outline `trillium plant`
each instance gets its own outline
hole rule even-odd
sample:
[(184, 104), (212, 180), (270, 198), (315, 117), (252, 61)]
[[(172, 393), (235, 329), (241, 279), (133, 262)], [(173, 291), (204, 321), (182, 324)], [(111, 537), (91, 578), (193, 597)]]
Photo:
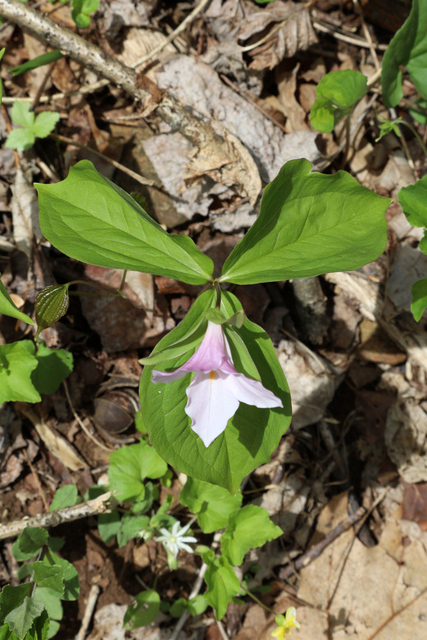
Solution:
[[(141, 409), (144, 426), (160, 456), (176, 469), (194, 478), (222, 486), (234, 494), (247, 474), (270, 458), (291, 420), (290, 393), (271, 341), (261, 327), (249, 321), (231, 288), (233, 284), (245, 285), (318, 275), (326, 272), (356, 269), (380, 256), (386, 245), (386, 225), (384, 213), (391, 201), (363, 187), (345, 171), (330, 176), (314, 172), (309, 161), (302, 159), (288, 162), (264, 191), (258, 219), (226, 260), (219, 277), (214, 277), (213, 261), (200, 251), (190, 237), (169, 234), (151, 218), (135, 199), (97, 172), (89, 161), (79, 161), (62, 183), (38, 186), (41, 231), (53, 245), (72, 258), (103, 267), (133, 270), (174, 278), (200, 287), (201, 291), (187, 315), (180, 324), (160, 341), (150, 356), (141, 360), (144, 367), (140, 388)], [(69, 285), (56, 285), (41, 293), (38, 324), (46, 326), (66, 312)]]

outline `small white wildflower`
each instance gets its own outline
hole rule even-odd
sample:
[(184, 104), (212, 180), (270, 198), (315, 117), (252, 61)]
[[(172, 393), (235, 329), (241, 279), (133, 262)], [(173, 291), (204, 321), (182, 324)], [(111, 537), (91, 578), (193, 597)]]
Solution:
[(171, 531), (161, 527), (160, 531), (163, 535), (156, 538), (156, 541), (161, 542), (168, 553), (170, 553), (176, 559), (179, 551), (184, 550), (190, 553), (194, 553), (192, 549), (187, 543), (196, 543), (197, 539), (192, 536), (185, 536), (185, 534), (188, 530), (191, 523), (182, 528), (181, 529), (181, 522), (177, 521), (173, 524)]

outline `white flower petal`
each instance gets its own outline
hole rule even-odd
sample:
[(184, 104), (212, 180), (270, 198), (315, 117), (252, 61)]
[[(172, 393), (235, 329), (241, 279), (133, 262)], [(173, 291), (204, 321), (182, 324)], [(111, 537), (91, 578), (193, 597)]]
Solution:
[(249, 378), (239, 373), (232, 375), (219, 371), (218, 374), (226, 383), (230, 393), (232, 393), (238, 401), (261, 408), (272, 408), (279, 407), (283, 408), (283, 402), (270, 391), (263, 386), (261, 382)]
[(188, 552), (189, 553), (193, 553), (193, 549), (188, 545), (184, 543), (180, 543), (179, 548), (181, 549), (179, 550), (184, 550)]
[(186, 536), (182, 537), (179, 537), (178, 541), (180, 545), (183, 541), (183, 543), (191, 542), (192, 543), (196, 543), (197, 541), (197, 539), (195, 537), (191, 536)]
[(196, 371), (193, 380), (186, 390), (188, 400), (185, 411), (192, 421), (191, 428), (202, 440), (207, 448), (225, 429), (229, 420), (237, 410), (239, 401), (228, 389), (228, 376), (224, 375), (224, 379), (216, 372), (204, 373)]

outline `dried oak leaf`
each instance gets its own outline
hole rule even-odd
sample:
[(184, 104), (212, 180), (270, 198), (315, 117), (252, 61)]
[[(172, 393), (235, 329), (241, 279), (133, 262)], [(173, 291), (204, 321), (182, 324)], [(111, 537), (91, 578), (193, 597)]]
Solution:
[(402, 504), (402, 519), (409, 520), (417, 523), (423, 531), (427, 531), (427, 483), (410, 484), (405, 482)]
[[(318, 41), (311, 23), (309, 11), (304, 5), (292, 2), (284, 2), (277, 0), (266, 9), (253, 13), (244, 20), (238, 34), (238, 40), (243, 41), (249, 40), (248, 46), (260, 42), (260, 46), (255, 46), (251, 53), (254, 59), (248, 67), (252, 69), (274, 68), (282, 59), (293, 57), (298, 50), (305, 50)], [(271, 38), (266, 37), (271, 32)]]

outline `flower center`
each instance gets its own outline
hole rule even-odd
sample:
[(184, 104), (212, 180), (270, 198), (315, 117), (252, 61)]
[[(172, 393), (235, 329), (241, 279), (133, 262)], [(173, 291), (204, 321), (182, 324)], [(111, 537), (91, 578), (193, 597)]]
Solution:
[(170, 536), (169, 541), (170, 544), (175, 544), (177, 541), (175, 536)]
[(210, 383), (212, 384), (215, 379), (216, 375), (215, 377), (215, 373), (216, 372), (212, 371), (210, 373)]

